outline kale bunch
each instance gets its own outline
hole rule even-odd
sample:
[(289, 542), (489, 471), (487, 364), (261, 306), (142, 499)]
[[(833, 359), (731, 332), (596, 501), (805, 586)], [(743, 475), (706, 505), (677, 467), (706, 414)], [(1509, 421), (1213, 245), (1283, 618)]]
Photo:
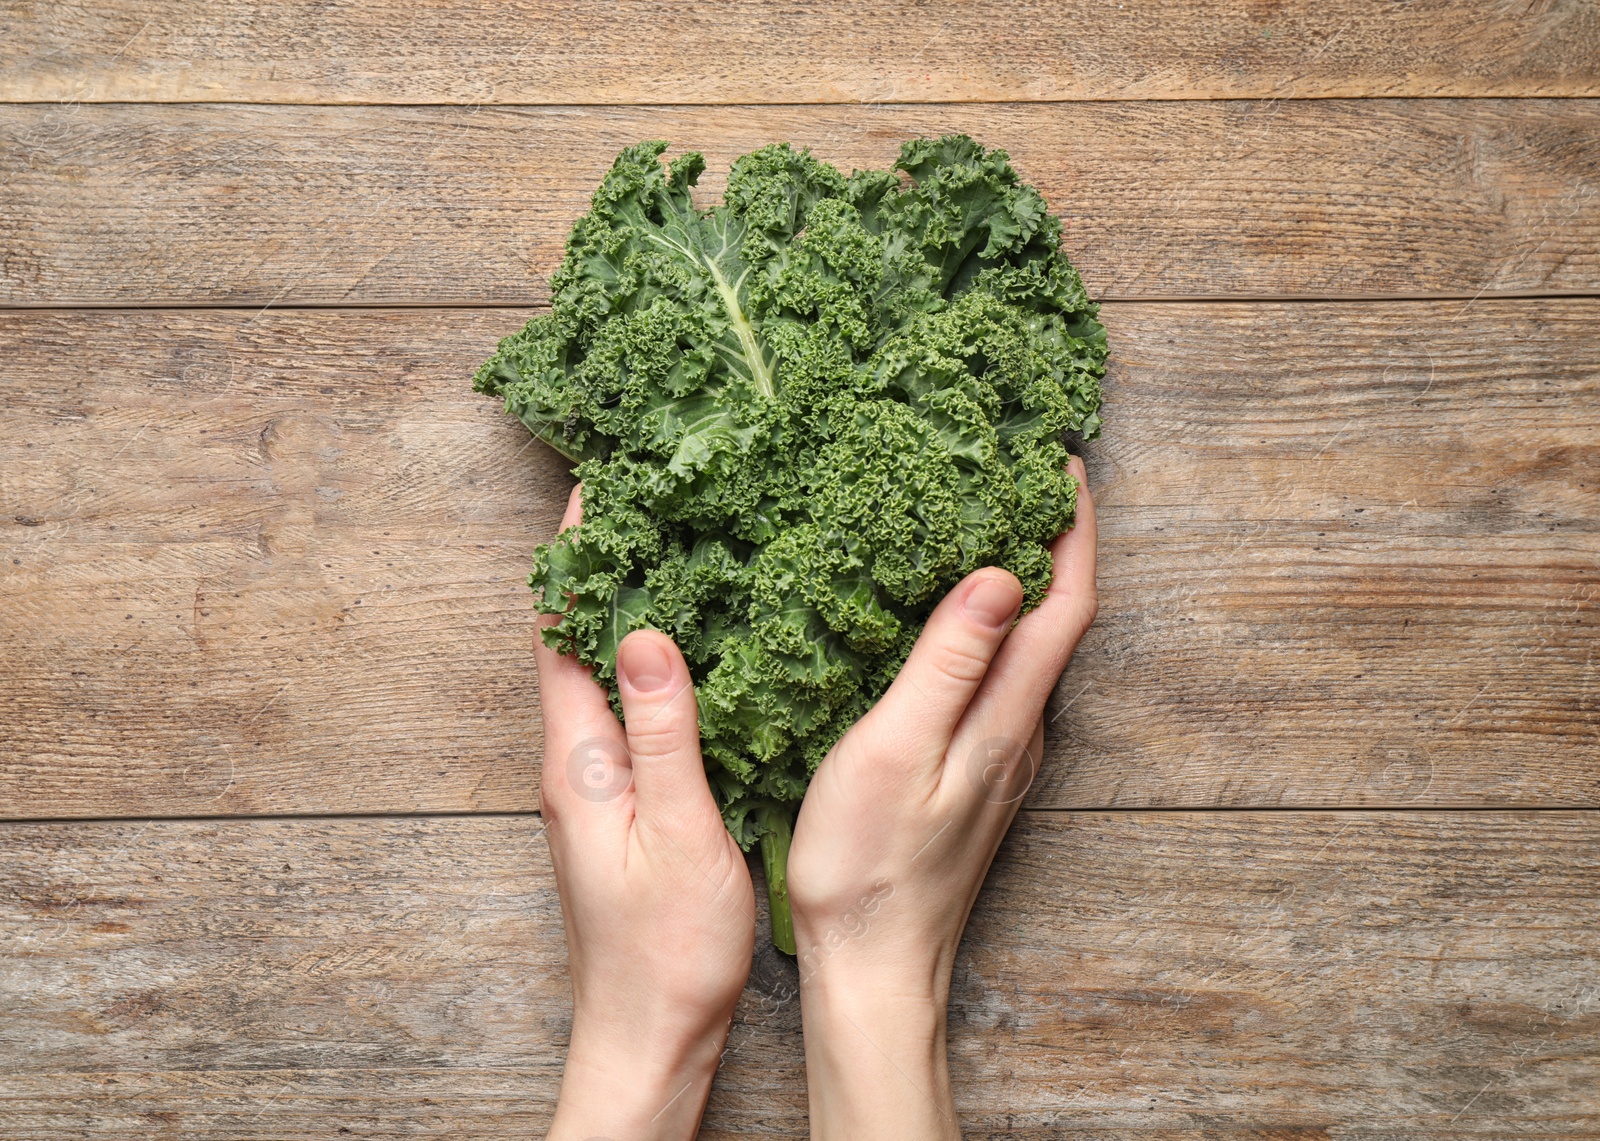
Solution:
[(583, 521), (536, 551), (531, 579), (542, 611), (563, 617), (543, 633), (549, 644), (588, 663), (615, 699), (616, 648), (628, 631), (653, 625), (683, 650), (696, 685), (705, 765), (728, 828), (745, 849), (763, 839), (778, 945), (787, 916), (782, 873), (792, 821), (813, 771), (833, 744), (887, 689), (937, 600), (962, 577), (983, 565), (1004, 565), (1023, 582), (1027, 609), (1039, 603), (1051, 579), (1050, 540), (1073, 522), (1076, 493), (1063, 434), (1097, 435), (1107, 338), (1040, 193), (1017, 177), (1004, 153), (955, 136), (906, 142), (894, 171), (850, 175), (781, 143), (736, 160), (721, 205), (701, 210), (690, 199), (705, 159), (690, 152), (663, 166), (664, 141), (624, 149), (572, 231), (552, 286), (551, 310), (501, 342), (474, 382), (575, 465), (583, 487)]

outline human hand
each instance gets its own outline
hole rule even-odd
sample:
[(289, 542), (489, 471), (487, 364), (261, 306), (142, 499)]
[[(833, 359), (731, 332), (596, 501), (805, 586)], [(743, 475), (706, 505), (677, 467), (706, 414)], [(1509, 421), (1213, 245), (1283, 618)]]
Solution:
[[(627, 726), (619, 724), (590, 669), (535, 640), (547, 748), (541, 778), (541, 807), (562, 905), (574, 1002), (573, 1031), (550, 1141), (665, 1139), (694, 1137), (737, 1001), (750, 971), (755, 933), (755, 904), (744, 856), (725, 828), (706, 781), (700, 754), (696, 701), (686, 663), (671, 640), (655, 630), (629, 633), (619, 648), (620, 693)], [(573, 490), (562, 529), (580, 520), (580, 490)]]
[(1069, 469), (1081, 482), (1075, 526), (1053, 543), (1054, 579), (1046, 600), (1012, 627), (1023, 593), (1015, 577), (998, 567), (978, 570), (957, 585), (935, 610), (906, 663), (885, 696), (839, 741), (812, 778), (796, 824), (788, 865), (788, 885), (798, 947), (813, 1138), (958, 1139), (945, 1053), (945, 1018), (954, 954), (983, 877), (1041, 759), (1044, 704), (1096, 611), (1094, 510), (1082, 460), (1074, 456)]

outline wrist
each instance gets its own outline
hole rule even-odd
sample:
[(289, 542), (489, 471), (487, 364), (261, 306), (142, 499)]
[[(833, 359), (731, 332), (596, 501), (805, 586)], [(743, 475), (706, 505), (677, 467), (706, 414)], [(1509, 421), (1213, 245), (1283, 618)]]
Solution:
[(801, 1000), (813, 1139), (827, 1141), (872, 1137), (877, 1141), (959, 1138), (950, 1085), (946, 1037), (948, 971), (940, 982), (935, 971), (895, 977), (873, 973), (851, 975), (833, 962), (802, 976)]
[(572, 1039), (563, 1073), (557, 1111), (548, 1136), (549, 1141), (587, 1141), (595, 1136), (624, 1141), (669, 1141), (694, 1138), (728, 1034), (727, 1024), (692, 1035), (635, 1033), (575, 1019)]
[(903, 1012), (934, 1010), (942, 1021), (946, 1006), (955, 950), (933, 934), (899, 922), (900, 917), (886, 912), (863, 922), (860, 916), (848, 916), (842, 921), (820, 923), (807, 916), (796, 915), (797, 963), (802, 994), (809, 994), (814, 1002), (837, 1008), (873, 1010), (884, 1006)]

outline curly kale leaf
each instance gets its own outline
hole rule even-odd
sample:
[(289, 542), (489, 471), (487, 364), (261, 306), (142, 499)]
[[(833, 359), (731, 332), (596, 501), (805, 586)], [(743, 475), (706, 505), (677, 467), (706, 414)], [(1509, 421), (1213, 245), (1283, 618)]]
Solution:
[(563, 616), (543, 634), (551, 645), (580, 658), (614, 691), (616, 647), (628, 631), (649, 625), (672, 635), (687, 657), (697, 687), (705, 761), (728, 827), (745, 847), (792, 819), (810, 776), (834, 742), (886, 690), (938, 598), (965, 574), (984, 565), (1006, 566), (1024, 583), (1027, 607), (1041, 600), (1052, 573), (1047, 543), (1072, 523), (1076, 495), (1063, 436), (1097, 434), (1107, 339), (1081, 281), (1060, 248), (1060, 224), (999, 152), (957, 136), (906, 143), (894, 172), (841, 172), (783, 143), (736, 160), (721, 204), (702, 210), (690, 197), (705, 160), (691, 153), (663, 166), (664, 141), (623, 150), (571, 234), (552, 286), (552, 309), (503, 341), (474, 383), (570, 460), (583, 484), (583, 522), (537, 550), (531, 579), (542, 611)]

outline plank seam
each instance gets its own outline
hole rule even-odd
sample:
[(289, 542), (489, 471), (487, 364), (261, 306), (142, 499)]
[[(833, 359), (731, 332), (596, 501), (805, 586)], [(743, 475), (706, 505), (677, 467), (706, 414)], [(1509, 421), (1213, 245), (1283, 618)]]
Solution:
[[(302, 302), (268, 305), (254, 303), (204, 302), (169, 304), (70, 302), (0, 303), (0, 313), (150, 312), (155, 313), (204, 312), (391, 311), (526, 310), (547, 311), (549, 307), (545, 302), (507, 300), (484, 302)], [(1263, 304), (1428, 304), (1460, 301), (1468, 304), (1507, 301), (1570, 300), (1600, 300), (1600, 291), (1508, 291), (1504, 293), (1460, 293), (1372, 295), (1312, 295), (1269, 294), (1105, 296), (1094, 299), (1101, 304), (1221, 304), (1240, 305)]]
[[(1366, 806), (1340, 805), (1272, 806), (1128, 806), (1027, 808), (1021, 811), (1031, 816), (1110, 814), (1247, 814), (1252, 813), (1319, 814), (1453, 814), (1600, 813), (1600, 805), (1398, 805)], [(0, 827), (30, 825), (220, 823), (264, 821), (385, 820), (461, 820), (540, 819), (540, 812), (532, 811), (453, 812), (290, 813), (139, 816), (31, 817), (0, 817)]]
[(1600, 99), (1600, 88), (1576, 93), (1434, 93), (1425, 95), (1339, 94), (1288, 96), (1274, 94), (1056, 98), (977, 98), (957, 100), (822, 100), (770, 102), (747, 100), (688, 102), (617, 101), (597, 103), (559, 102), (490, 102), (465, 100), (458, 102), (328, 101), (215, 99), (100, 100), (89, 98), (53, 99), (15, 99), (0, 97), (0, 106), (24, 107), (57, 106), (63, 104), (98, 106), (188, 106), (427, 109), (496, 108), (543, 110), (600, 111), (623, 108), (676, 109), (714, 109), (738, 107), (783, 108), (924, 108), (1016, 105), (1037, 107), (1091, 105), (1229, 103), (1412, 102), (1416, 103), (1508, 100), (1585, 102)]

